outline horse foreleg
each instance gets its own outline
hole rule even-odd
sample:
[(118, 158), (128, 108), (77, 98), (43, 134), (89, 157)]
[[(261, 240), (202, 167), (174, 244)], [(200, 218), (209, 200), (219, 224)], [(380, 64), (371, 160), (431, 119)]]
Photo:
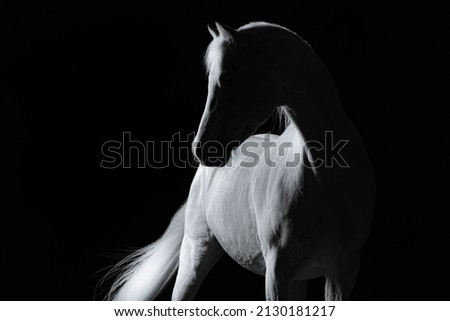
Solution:
[(325, 275), (326, 280), (325, 287), (325, 300), (329, 301), (333, 301), (350, 300), (352, 291), (356, 281), (357, 276), (359, 271), (360, 255), (360, 251), (344, 255), (340, 262), (339, 266), (336, 273), (330, 273)]
[(279, 300), (288, 300), (292, 283), (294, 282), (295, 270), (292, 260), (293, 255), (292, 251), (282, 250), (278, 248), (274, 248), (265, 253), (266, 273), (265, 277), (266, 300), (270, 301)]
[(214, 237), (206, 239), (195, 239), (188, 236), (185, 236), (183, 240), (180, 252), (179, 267), (175, 285), (172, 296), (172, 300), (193, 300), (202, 282), (210, 270), (213, 266), (223, 254), (223, 250)]

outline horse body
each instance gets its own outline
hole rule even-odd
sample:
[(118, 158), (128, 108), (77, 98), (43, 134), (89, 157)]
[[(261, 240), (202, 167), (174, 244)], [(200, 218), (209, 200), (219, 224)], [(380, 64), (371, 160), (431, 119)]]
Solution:
[[(192, 185), (189, 198), (198, 202), (187, 202), (187, 222), (192, 220), (195, 224), (190, 230), (208, 231), (211, 243), (217, 241), (219, 246), (215, 246), (215, 252), (207, 255), (220, 255), (222, 249), (239, 264), (253, 272), (262, 275), (266, 275), (266, 264), (265, 257), (272, 246), (271, 242), (285, 242), (280, 246), (289, 248), (287, 254), (295, 267), (295, 271), (291, 272), (294, 280), (306, 280), (321, 276), (339, 278), (341, 261), (349, 255), (357, 256), (370, 227), (370, 223), (360, 211), (352, 212), (353, 205), (345, 204), (349, 198), (346, 194), (351, 194), (352, 198), (359, 196), (357, 190), (345, 191), (342, 186), (334, 186), (326, 178), (324, 183), (320, 178), (323, 172), (327, 173), (328, 169), (315, 171), (307, 166), (285, 167), (294, 154), (303, 159), (308, 157), (303, 149), (305, 142), (300, 131), (292, 123), (281, 136), (270, 135), (274, 144), (270, 159), (276, 164), (270, 167), (265, 162), (259, 162), (253, 167), (232, 166), (220, 167), (210, 167), (200, 166)], [(258, 135), (250, 138), (241, 145), (251, 142), (259, 145), (254, 151), (261, 161), (268, 151), (261, 146), (268, 136)], [(236, 164), (251, 162), (238, 147), (233, 153), (230, 162)], [(275, 153), (282, 142), (296, 142), (281, 156)], [(352, 258), (353, 268), (357, 269), (357, 258)], [(362, 216), (362, 223), (355, 220), (352, 216)], [(309, 163), (301, 158), (300, 163)], [(295, 296), (288, 296), (292, 299), (299, 299)], [(198, 226), (199, 221), (205, 222)], [(328, 298), (333, 299), (330, 294)]]
[[(244, 268), (265, 276), (266, 298), (270, 300), (305, 299), (306, 280), (322, 275), (326, 277), (325, 296), (327, 300), (349, 299), (359, 268), (359, 252), (369, 234), (375, 191), (375, 184), (371, 165), (359, 134), (342, 110), (334, 83), (326, 68), (306, 43), (293, 33), (282, 27), (264, 23), (253, 23), (235, 30), (217, 25), (218, 31), (210, 30), (214, 38), (207, 52), (206, 59), (209, 75), (209, 91), (205, 109), (193, 147), (193, 152), (201, 163), (193, 180), (187, 202), (176, 215), (166, 232), (155, 246), (143, 251), (137, 260), (135, 256), (114, 285), (110, 298), (131, 300), (154, 299), (167, 282), (167, 278), (178, 270), (172, 298), (176, 300), (189, 300), (193, 299), (203, 279), (225, 251)], [(339, 139), (345, 139), (348, 143), (341, 152), (348, 166), (322, 166), (320, 148), (309, 146), (308, 142), (323, 142), (325, 131), (331, 132)], [(198, 148), (201, 142), (216, 140), (224, 144), (236, 139), (243, 143), (233, 151), (226, 151), (220, 167), (212, 167), (208, 152)], [(251, 135), (278, 107), (288, 119), (288, 125), (281, 135)], [(153, 283), (146, 290), (145, 283)], [(272, 145), (265, 144), (268, 137)], [(157, 270), (161, 271), (159, 276), (154, 275)], [(296, 166), (289, 165), (296, 161)]]
[[(205, 215), (208, 226), (221, 246), (236, 262), (254, 272), (264, 276), (265, 270), (265, 265), (259, 236), (260, 226), (266, 226), (263, 209), (271, 207), (283, 207), (280, 203), (280, 191), (276, 189), (276, 184), (269, 183), (280, 179), (279, 167), (269, 167), (260, 162), (254, 166), (250, 164), (254, 159), (244, 155), (240, 148), (233, 152), (231, 163), (240, 164), (246, 162), (251, 166), (245, 167), (238, 166), (222, 167), (210, 167), (200, 166), (197, 174), (200, 178), (198, 182), (194, 181), (204, 187), (202, 191), (202, 204), (205, 211), (199, 211), (199, 215)], [(264, 157), (265, 150), (261, 145), (269, 136), (251, 136), (245, 143), (255, 143), (254, 153), (260, 160)], [(275, 135), (270, 135), (270, 140), (276, 143), (280, 139)]]

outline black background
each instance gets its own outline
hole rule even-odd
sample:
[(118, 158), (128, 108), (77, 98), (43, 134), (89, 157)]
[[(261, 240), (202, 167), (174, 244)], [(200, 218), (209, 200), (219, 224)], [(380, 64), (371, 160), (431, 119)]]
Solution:
[[(337, 84), (345, 110), (361, 132), (374, 165), (377, 181), (377, 198), (372, 235), (363, 250), (361, 271), (353, 298), (357, 300), (449, 300), (449, 212), (447, 204), (449, 181), (448, 97), (450, 18), (448, 5), (401, 1), (395, 6), (358, 6), (321, 2), (314, 6), (308, 1), (265, 4), (255, 1), (244, 4), (237, 1), (154, 2), (30, 1), (3, 2), (0, 12), (2, 25), (0, 78), (2, 126), (7, 131), (2, 141), (3, 181), (1, 220), (1, 300), (91, 300), (102, 269), (116, 262), (123, 250), (144, 246), (161, 235), (173, 214), (186, 197), (195, 169), (166, 168), (162, 169), (101, 169), (101, 145), (108, 140), (120, 140), (123, 131), (131, 132), (133, 139), (144, 141), (169, 140), (176, 131), (186, 135), (196, 130), (205, 103), (207, 90), (201, 56), (210, 40), (205, 24), (217, 21), (236, 27), (257, 19), (277, 23), (293, 30), (307, 40), (329, 68)], [(210, 273), (196, 298), (203, 300), (264, 300), (264, 280), (240, 267), (225, 256)], [(310, 287), (309, 299), (321, 299), (322, 280), (314, 280)]]

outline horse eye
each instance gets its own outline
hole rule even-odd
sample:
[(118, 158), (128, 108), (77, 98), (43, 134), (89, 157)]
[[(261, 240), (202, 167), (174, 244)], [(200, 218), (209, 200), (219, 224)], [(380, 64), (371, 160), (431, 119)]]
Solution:
[(221, 75), (219, 79), (220, 83), (220, 86), (226, 88), (232, 87), (235, 84), (236, 80), (235, 76), (233, 74), (229, 73), (225, 73)]

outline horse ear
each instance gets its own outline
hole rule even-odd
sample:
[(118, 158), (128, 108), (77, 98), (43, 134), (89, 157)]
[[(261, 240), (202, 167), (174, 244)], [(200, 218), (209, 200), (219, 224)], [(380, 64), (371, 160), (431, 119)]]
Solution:
[(230, 27), (225, 25), (221, 25), (221, 24), (217, 22), (215, 23), (220, 35), (225, 39), (227, 39), (233, 41), (237, 34), (237, 31), (234, 29)]
[(218, 37), (219, 35), (218, 31), (217, 30), (216, 31), (214, 27), (208, 24), (207, 27), (209, 32), (213, 38), (214, 39)]

